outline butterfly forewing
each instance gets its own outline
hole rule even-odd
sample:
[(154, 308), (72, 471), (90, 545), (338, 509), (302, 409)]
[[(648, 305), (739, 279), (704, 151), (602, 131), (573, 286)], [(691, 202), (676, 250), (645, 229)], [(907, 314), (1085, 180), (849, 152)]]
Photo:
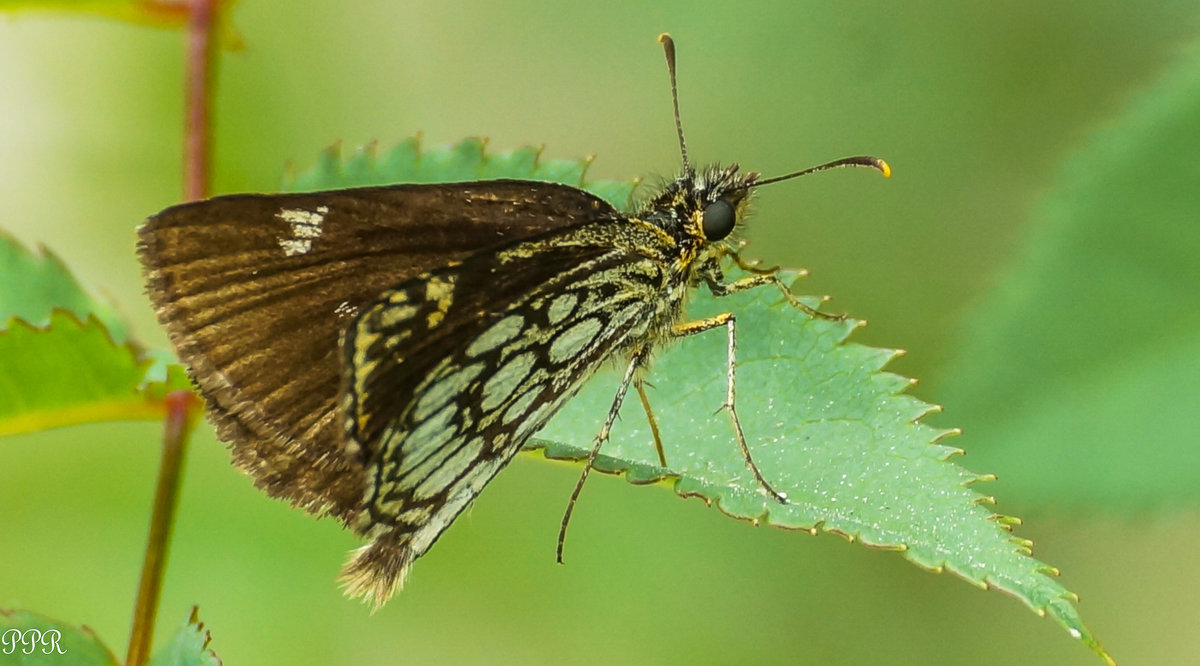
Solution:
[(348, 449), (368, 472), (365, 508), (352, 525), (376, 540), (361, 550), (344, 575), (351, 593), (383, 600), (403, 577), (410, 563), (427, 549), (491, 478), (597, 369), (633, 341), (641, 341), (654, 321), (667, 278), (661, 265), (633, 248), (645, 247), (650, 228), (606, 221), (537, 238), (434, 271), (395, 288), (364, 308), (343, 343), (347, 372), (343, 389)]
[(329, 512), (348, 520), (362, 500), (364, 477), (358, 460), (343, 454), (343, 424), (339, 411), (342, 362), (338, 339), (364, 305), (414, 276), (526, 238), (608, 214), (612, 207), (584, 191), (564, 186), (520, 181), (486, 181), (477, 183), (380, 187), (305, 194), (228, 196), (172, 207), (147, 220), (140, 231), (139, 253), (147, 271), (150, 296), (178, 352), (207, 401), (210, 414), (222, 439), (232, 443), (235, 461), (254, 476), (260, 488), (315, 512)]

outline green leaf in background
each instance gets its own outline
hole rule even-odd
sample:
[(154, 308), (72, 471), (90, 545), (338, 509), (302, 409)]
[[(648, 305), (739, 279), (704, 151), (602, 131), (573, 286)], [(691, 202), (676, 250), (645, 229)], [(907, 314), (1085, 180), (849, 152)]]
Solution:
[[(150, 361), (141, 359), (132, 346), (114, 344), (103, 325), (94, 318), (81, 322), (67, 311), (55, 311), (48, 327), (35, 327), (14, 319), (8, 329), (0, 332), (0, 436), (99, 421), (161, 418), (162, 412), (142, 387)], [(157, 385), (152, 393), (159, 396), (163, 389)]]
[(198, 608), (193, 607), (189, 617), (172, 638), (171, 642), (164, 647), (150, 659), (147, 666), (221, 666), (221, 661), (213, 651), (208, 648), (211, 638), (210, 633), (198, 619)]
[(314, 167), (298, 175), (285, 175), (283, 191), (296, 192), (403, 183), (437, 183), (507, 178), (563, 183), (590, 191), (620, 209), (625, 210), (631, 206), (639, 182), (587, 181), (585, 177), (591, 159), (569, 161), (541, 159), (541, 148), (527, 147), (492, 155), (486, 152), (486, 139), (469, 138), (451, 146), (421, 147), (420, 137), (412, 137), (401, 142), (378, 157), (375, 143), (358, 149), (347, 159), (342, 159), (340, 145), (335, 145), (323, 151)]
[(96, 421), (162, 418), (159, 403), (168, 390), (190, 388), (181, 367), (170, 368), (155, 356), (147, 355), (125, 340), (125, 323), (108, 303), (90, 297), (55, 256), (45, 251), (39, 256), (29, 252), (12, 238), (0, 232), (0, 334), (0, 436)]
[(4, 666), (118, 666), (119, 662), (88, 627), (69, 625), (28, 611), (0, 609), (0, 663)]
[(1194, 471), (1200, 467), (1197, 410), (1200, 399), (1200, 159), (1200, 49), (1195, 49), (1155, 85), (1137, 96), (1114, 122), (1095, 133), (1084, 149), (1066, 161), (1052, 193), (1039, 208), (1021, 254), (969, 322), (969, 332), (943, 388), (977, 444), (972, 449), (978, 463), (1000, 472), (1006, 486), (1030, 503), (1084, 503), (1122, 509), (1200, 499)]
[(123, 342), (127, 339), (126, 324), (117, 311), (107, 301), (93, 297), (84, 290), (59, 258), (45, 248), (40, 248), (37, 253), (31, 252), (10, 235), (0, 229), (0, 296), (0, 331), (7, 327), (9, 320), (18, 318), (36, 326), (44, 326), (49, 322), (53, 309), (66, 309), (82, 320), (92, 315), (102, 322), (116, 341)]
[[(996, 587), (1021, 599), (1040, 615), (1049, 615), (1104, 658), (1110, 660), (1073, 608), (1076, 597), (1052, 577), (1056, 570), (1029, 557), (1030, 542), (1011, 536), (1012, 519), (994, 514), (981, 505), (992, 501), (966, 487), (985, 478), (946, 461), (959, 450), (935, 443), (952, 432), (916, 423), (935, 407), (902, 393), (912, 381), (880, 370), (897, 352), (842, 343), (858, 323), (815, 320), (786, 304), (779, 292), (768, 287), (718, 299), (698, 289), (688, 313), (696, 319), (731, 310), (738, 315), (738, 409), (759, 468), (791, 500), (786, 506), (767, 497), (748, 469), (735, 442), (727, 415), (718, 411), (725, 392), (726, 336), (719, 330), (684, 339), (656, 359), (649, 378), (659, 389), (649, 396), (662, 428), (669, 469), (660, 468), (639, 401), (629, 400), (596, 469), (624, 474), (634, 484), (670, 481), (679, 495), (701, 497), (730, 516), (786, 528), (837, 533), (870, 546), (900, 550), (915, 564), (937, 571), (947, 569), (981, 587)], [(288, 190), (314, 190), (395, 182), (439, 182), (492, 177), (564, 179), (560, 181), (579, 186), (587, 162), (541, 162), (530, 148), (488, 157), (481, 140), (469, 139), (450, 147), (423, 150), (412, 138), (378, 159), (370, 146), (342, 162), (337, 148), (325, 151), (314, 169), (287, 182)], [(609, 408), (619, 379), (604, 372), (583, 388), (539, 435), (532, 448), (543, 447), (551, 458), (583, 459)], [(634, 184), (598, 184), (584, 186), (627, 208)]]

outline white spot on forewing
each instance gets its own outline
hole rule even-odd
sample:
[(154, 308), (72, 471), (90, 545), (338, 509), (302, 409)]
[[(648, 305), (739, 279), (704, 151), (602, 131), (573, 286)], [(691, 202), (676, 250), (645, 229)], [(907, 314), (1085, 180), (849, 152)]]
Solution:
[(315, 210), (311, 211), (300, 209), (283, 209), (275, 215), (278, 218), (289, 223), (292, 228), (292, 232), (294, 237), (313, 239), (319, 237), (322, 232), (321, 226), (325, 216), (329, 211), (328, 206), (318, 206)]
[(483, 388), (481, 406), (484, 412), (489, 412), (508, 401), (520, 384), (529, 374), (535, 362), (536, 358), (532, 352), (525, 352), (510, 359), (488, 378)]
[(294, 256), (308, 253), (312, 248), (313, 241), (322, 235), (322, 226), (325, 216), (329, 211), (328, 206), (319, 206), (313, 211), (301, 209), (281, 209), (275, 217), (288, 223), (291, 236), (279, 238), (279, 244), (287, 256)]
[(558, 364), (577, 355), (593, 340), (601, 327), (600, 321), (595, 318), (587, 318), (576, 323), (558, 335), (551, 344), (549, 355), (552, 363)]
[(356, 308), (347, 301), (343, 301), (337, 305), (334, 311), (335, 316), (340, 318), (345, 317), (350, 317), (356, 314)]
[(467, 356), (472, 358), (496, 348), (515, 338), (524, 325), (524, 317), (520, 315), (511, 315), (496, 322), (470, 344), (466, 350)]
[(306, 254), (311, 251), (312, 243), (310, 240), (298, 240), (287, 238), (281, 238), (278, 243), (288, 257)]

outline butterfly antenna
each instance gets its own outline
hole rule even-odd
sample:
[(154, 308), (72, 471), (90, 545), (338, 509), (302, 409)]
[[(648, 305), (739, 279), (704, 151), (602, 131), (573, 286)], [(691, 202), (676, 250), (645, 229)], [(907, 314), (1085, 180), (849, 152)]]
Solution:
[(869, 156), (856, 156), (841, 159), (787, 174), (763, 180), (759, 180), (749, 184), (748, 186), (758, 187), (762, 185), (783, 181), (820, 171), (845, 167), (866, 167), (873, 168), (881, 172), (886, 179), (891, 177), (891, 169), (887, 162), (880, 158)]
[(670, 81), (670, 86), (674, 113), (674, 117), (681, 153), (684, 172), (692, 172), (688, 158), (688, 154), (680, 116), (679, 103), (677, 89), (675, 47), (672, 37), (667, 33), (661, 33), (657, 40), (663, 45), (667, 62)]

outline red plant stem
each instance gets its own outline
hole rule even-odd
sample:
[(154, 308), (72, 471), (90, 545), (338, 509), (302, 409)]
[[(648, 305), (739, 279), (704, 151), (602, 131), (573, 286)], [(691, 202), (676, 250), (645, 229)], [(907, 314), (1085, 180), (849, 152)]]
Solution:
[(206, 198), (209, 192), (209, 163), (211, 139), (209, 114), (214, 80), (215, 49), (213, 36), (216, 19), (216, 0), (191, 0), (187, 39), (185, 111), (186, 117), (184, 144), (184, 200), (194, 200)]
[(166, 565), (170, 535), (181, 483), (182, 467), (186, 452), (186, 444), (199, 407), (197, 400), (189, 390), (171, 392), (165, 399), (166, 414), (162, 454), (151, 520), (135, 609), (134, 619), (125, 666), (142, 666), (148, 659), (162, 583)]
[[(163, 448), (153, 508), (125, 666), (143, 666), (148, 660), (169, 548), (170, 535), (181, 485), (183, 463), (186, 455), (187, 439), (200, 406), (189, 391), (177, 391), (167, 395)], [(215, 50), (213, 36), (217, 15), (216, 0), (190, 0), (187, 34), (183, 187), (185, 201), (207, 198), (209, 190), (209, 160), (211, 143), (210, 110), (214, 80)]]

